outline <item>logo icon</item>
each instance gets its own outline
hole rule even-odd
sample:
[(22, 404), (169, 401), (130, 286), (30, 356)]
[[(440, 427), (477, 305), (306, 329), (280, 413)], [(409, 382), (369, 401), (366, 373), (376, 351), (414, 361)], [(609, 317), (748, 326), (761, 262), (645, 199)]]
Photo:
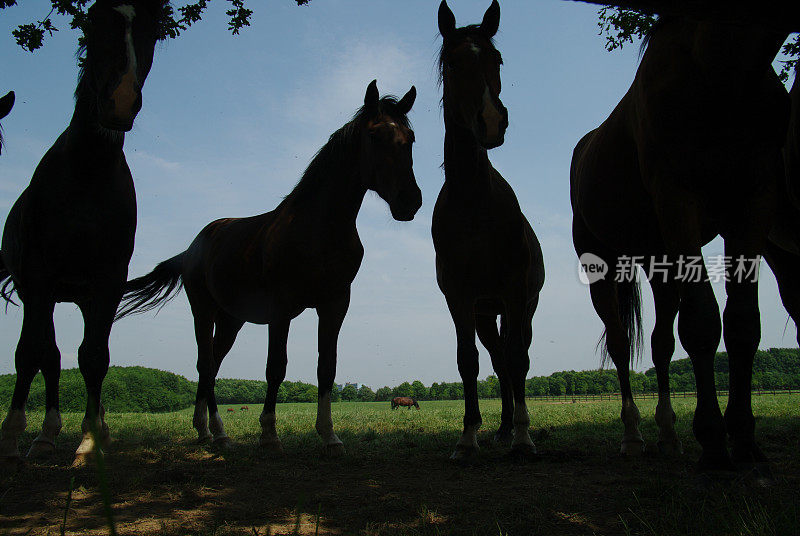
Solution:
[(578, 273), (579, 279), (584, 285), (589, 285), (605, 278), (609, 271), (608, 264), (601, 258), (589, 252), (582, 254), (579, 258), (579, 268)]

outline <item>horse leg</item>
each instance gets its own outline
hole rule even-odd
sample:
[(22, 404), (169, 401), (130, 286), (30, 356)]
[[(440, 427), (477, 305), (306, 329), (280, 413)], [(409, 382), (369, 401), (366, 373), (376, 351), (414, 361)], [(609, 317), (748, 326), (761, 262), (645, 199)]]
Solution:
[(462, 434), (451, 457), (454, 460), (465, 461), (475, 457), (478, 451), (477, 432), (482, 423), (479, 409), (477, 391), (477, 380), (479, 369), (478, 352), (475, 339), (476, 329), (476, 316), (474, 312), (474, 300), (455, 300), (446, 295), (448, 305), (455, 327), (457, 342), (457, 360), (459, 373), (461, 377), (464, 390), (465, 404), (464, 426)]
[(345, 449), (341, 441), (334, 432), (331, 414), (331, 393), (335, 377), (336, 367), (338, 335), (350, 303), (350, 290), (348, 286), (347, 292), (337, 300), (321, 305), (316, 308), (319, 320), (318, 327), (318, 348), (319, 354), (317, 374), (318, 378), (318, 398), (317, 417), (315, 427), (324, 444), (323, 455), (335, 457), (345, 454)]
[[(620, 417), (624, 426), (624, 432), (620, 450), (623, 455), (632, 456), (637, 456), (642, 454), (644, 450), (644, 442), (639, 427), (641, 419), (638, 408), (634, 401), (629, 376), (629, 365), (631, 357), (631, 341), (621, 319), (618, 289), (618, 283), (610, 279), (602, 279), (590, 285), (591, 300), (598, 315), (604, 324), (606, 349), (616, 368), (621, 391), (622, 405)], [(625, 284), (638, 284), (635, 282), (626, 282)]]
[(739, 239), (725, 237), (725, 256), (732, 260), (726, 283), (727, 300), (723, 315), (723, 335), (729, 359), (729, 398), (724, 417), (727, 431), (731, 440), (731, 458), (735, 463), (750, 466), (767, 462), (767, 458), (758, 447), (755, 440), (755, 423), (751, 404), (752, 370), (754, 358), (761, 337), (760, 314), (758, 304), (758, 285), (756, 277), (743, 277), (741, 273), (735, 273), (736, 263), (741, 259), (748, 259), (755, 264), (761, 260), (757, 252), (764, 248), (749, 248)]
[[(54, 353), (56, 362), (60, 361), (60, 355), (56, 346), (53, 318), (54, 303), (28, 301), (24, 302), (24, 315), (20, 338), (15, 355), (16, 380), (9, 411), (0, 428), (0, 458), (19, 459), (18, 438), (26, 427), (25, 405), (28, 397), (31, 383), (43, 362), (52, 363)], [(58, 387), (53, 388), (47, 384), (47, 416), (58, 415)], [(55, 426), (50, 426), (53, 441), (57, 432)], [(55, 419), (50, 420), (46, 416), (45, 423), (55, 424)], [(57, 422), (60, 430), (60, 415)]]
[(268, 354), (266, 368), (267, 391), (263, 410), (259, 418), (262, 432), (259, 442), (259, 446), (269, 450), (282, 451), (282, 446), (276, 430), (276, 406), (278, 389), (285, 377), (288, 360), (287, 355), (287, 344), (290, 321), (276, 321), (269, 324)]
[[(213, 439), (216, 440), (219, 433), (224, 434), (224, 429), (213, 394), (214, 377), (215, 367), (214, 363), (213, 344), (214, 313), (212, 305), (205, 300), (198, 299), (187, 290), (193, 316), (195, 336), (198, 350), (197, 364), (198, 376), (198, 384), (193, 419), (193, 427), (198, 431), (198, 442), (203, 443)], [(209, 424), (209, 417), (211, 417), (211, 425), (214, 429), (213, 434)], [(223, 436), (219, 435), (220, 441), (224, 441)]]
[(674, 325), (680, 303), (678, 286), (670, 280), (660, 280), (656, 276), (651, 276), (650, 283), (653, 295), (656, 315), (656, 321), (651, 337), (652, 358), (655, 368), (658, 387), (658, 402), (655, 413), (655, 420), (659, 428), (659, 433), (657, 445), (660, 452), (665, 455), (682, 454), (683, 450), (682, 444), (675, 431), (674, 425), (676, 417), (671, 405), (669, 381), (669, 365), (675, 349)]
[(108, 342), (114, 318), (120, 299), (119, 292), (115, 291), (94, 294), (86, 301), (78, 302), (84, 321), (84, 336), (78, 351), (78, 361), (87, 391), (87, 408), (81, 427), (83, 438), (76, 452), (73, 467), (82, 466), (92, 456), (97, 444), (102, 448), (106, 448), (110, 443), (109, 429), (104, 420), (105, 411), (101, 401), (102, 382), (109, 368), (110, 359)]
[(513, 437), (513, 425), (514, 403), (511, 384), (509, 380), (506, 361), (504, 354), (504, 343), (499, 334), (495, 316), (477, 314), (475, 318), (476, 331), (479, 339), (489, 353), (494, 371), (497, 375), (500, 386), (502, 404), (500, 425), (494, 437), (495, 442), (501, 444), (510, 444)]
[(530, 421), (525, 399), (525, 381), (530, 365), (530, 361), (528, 353), (532, 340), (532, 320), (538, 301), (538, 294), (532, 303), (526, 304), (522, 297), (516, 296), (507, 302), (507, 320), (508, 326), (505, 353), (508, 363), (508, 367), (514, 402), (514, 413), (513, 417), (514, 433), (511, 447), (514, 452), (529, 456), (536, 454), (536, 448), (529, 435)]
[[(768, 242), (766, 249), (765, 258), (776, 278), (782, 303), (797, 327), (800, 327), (800, 282), (795, 278), (800, 271), (800, 257), (779, 247), (772, 242)], [(797, 341), (800, 346), (800, 329), (798, 329), (796, 335)]]
[[(732, 467), (725, 440), (725, 425), (717, 398), (714, 371), (714, 359), (720, 341), (721, 329), (718, 305), (706, 272), (704, 264), (701, 264), (701, 273), (697, 281), (683, 281), (680, 285), (680, 313), (678, 317), (678, 332), (681, 343), (691, 360), (696, 381), (697, 403), (692, 424), (693, 434), (703, 448), (698, 464), (699, 471), (716, 470), (730, 470)], [(702, 261), (701, 253), (698, 249), (694, 255)]]
[[(214, 331), (212, 343), (213, 365), (213, 374), (211, 378), (211, 384), (208, 390), (208, 408), (216, 408), (217, 404), (214, 391), (215, 380), (225, 356), (229, 353), (244, 322), (218, 310), (214, 318)], [(226, 448), (230, 446), (230, 440), (226, 433), (218, 411), (210, 412), (212, 416), (209, 431), (213, 437), (214, 446)]]

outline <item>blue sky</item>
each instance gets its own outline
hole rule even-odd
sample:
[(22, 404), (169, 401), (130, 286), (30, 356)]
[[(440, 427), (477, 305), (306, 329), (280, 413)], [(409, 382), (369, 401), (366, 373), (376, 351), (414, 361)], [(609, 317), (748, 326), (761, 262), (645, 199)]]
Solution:
[[(184, 250), (204, 224), (220, 217), (246, 216), (271, 210), (293, 186), (314, 154), (361, 103), (367, 83), (377, 77), (379, 92), (402, 95), (415, 83), (419, 95), (410, 116), (416, 133), (415, 170), (424, 204), (413, 223), (394, 222), (384, 202), (371, 193), (365, 200), (357, 223), (367, 253), (354, 285), (350, 310), (340, 335), (337, 382), (356, 381), (377, 387), (418, 379), (426, 383), (458, 380), (453, 326), (436, 282), (430, 231), (431, 211), (444, 177), (441, 171), (443, 128), (434, 64), (440, 42), (436, 24), (437, 0), (313, 0), (309, 6), (297, 7), (293, 0), (256, 1), (252, 25), (235, 38), (226, 31), (225, 3), (212, 1), (204, 19), (178, 39), (159, 45), (144, 91), (144, 105), (133, 131), (126, 136), (125, 151), (136, 185), (140, 216), (130, 276), (143, 275), (160, 261)], [(573, 148), (579, 137), (602, 122), (628, 88), (637, 67), (637, 45), (611, 54), (604, 50), (594, 6), (556, 0), (504, 1), (497, 44), (504, 57), (502, 97), (511, 117), (505, 145), (490, 152), (491, 161), (515, 189), (523, 209), (543, 244), (547, 276), (534, 326), (531, 376), (567, 369), (591, 369), (600, 366), (594, 347), (603, 327), (592, 309), (587, 288), (580, 283), (570, 235), (569, 164)], [(60, 30), (34, 55), (15, 46), (10, 32), (16, 25), (43, 17), (50, 8), (45, 0), (27, 0), (16, 7), (0, 11), (0, 93), (15, 89), (18, 103), (3, 125), (7, 142), (0, 164), (0, 222), (28, 182), (37, 162), (70, 120), (77, 70), (75, 59), (76, 37), (63, 19), (55, 21)], [(111, 337), (112, 364), (153, 366), (196, 378), (194, 337), (188, 304), (183, 294), (158, 313), (131, 317), (116, 324)], [(267, 344), (266, 327), (247, 325), (221, 368), (220, 377), (263, 379)], [(307, 310), (291, 324), (287, 379), (316, 382), (316, 314)], [(795, 332), (780, 304), (773, 276), (765, 269), (761, 285), (762, 347), (795, 346)], [(56, 330), (64, 368), (77, 366), (76, 352), (83, 332), (80, 314), (71, 303), (56, 308)], [(22, 318), (21, 310), (12, 306), (0, 321), (0, 373), (13, 372), (13, 356)], [(458, 25), (480, 22), (489, 0), (451, 0)], [(646, 330), (652, 329), (652, 299), (644, 285)], [(488, 355), (481, 349), (481, 378), (492, 373)], [(706, 248), (707, 255), (722, 254), (716, 241)], [(651, 366), (648, 351), (639, 369)], [(675, 358), (686, 356), (679, 346)]]

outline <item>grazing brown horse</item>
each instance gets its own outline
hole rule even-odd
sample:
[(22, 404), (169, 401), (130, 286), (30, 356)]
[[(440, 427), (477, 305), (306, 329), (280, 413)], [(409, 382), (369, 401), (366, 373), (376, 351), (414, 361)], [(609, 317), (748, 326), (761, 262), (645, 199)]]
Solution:
[[(0, 120), (7, 116), (10, 112), (14, 104), (15, 99), (15, 95), (13, 91), (9, 91), (6, 95), (0, 98)], [(0, 130), (0, 153), (2, 150), (2, 143), (3, 141), (1, 128)]]
[(9, 212), (2, 239), (2, 266), (0, 270), (4, 298), (8, 299), (8, 286), (12, 283), (24, 305), (23, 325), (15, 359), (17, 378), (8, 416), (3, 422), (0, 443), (0, 457), (19, 457), (17, 438), (26, 427), (25, 404), (33, 378), (40, 369), (45, 379), (46, 413), (42, 430), (29, 450), (29, 455), (52, 452), (61, 426), (58, 396), (60, 357), (53, 324), (53, 313), (56, 302), (74, 302), (81, 310), (85, 323), (84, 338), (78, 350), (78, 360), (88, 393), (87, 408), (82, 425), (83, 439), (77, 450), (75, 462), (80, 464), (93, 449), (92, 429), (98, 431), (101, 445), (109, 440), (101, 398), (101, 385), (109, 365), (108, 337), (127, 277), (128, 264), (133, 250), (136, 221), (136, 203), (133, 181), (123, 153), (124, 132), (130, 130), (142, 103), (141, 90), (152, 63), (164, 0), (98, 0), (88, 11), (85, 60), (75, 94), (76, 102), (72, 121), (41, 160), (30, 183)]
[(417, 95), (414, 87), (399, 101), (392, 97), (379, 98), (375, 80), (367, 88), (364, 104), (351, 121), (335, 132), (309, 165), (296, 187), (274, 211), (252, 217), (219, 219), (205, 227), (185, 252), (159, 264), (151, 273), (128, 283), (119, 316), (156, 307), (175, 295), (183, 283), (192, 309), (197, 343), (199, 379), (193, 423), (202, 441), (211, 438), (222, 446), (228, 443), (214, 395), (215, 376), (244, 322), (269, 325), (269, 346), (266, 371), (268, 385), (264, 408), (259, 420), (263, 429), (259, 445), (280, 450), (281, 444), (275, 429), (277, 391), (285, 376), (287, 361), (286, 347), (290, 321), (307, 308), (315, 308), (319, 317), (318, 406), (316, 429), (324, 442), (327, 455), (344, 453), (343, 445), (333, 430), (330, 408), (336, 362), (337, 338), (349, 304), (351, 284), (357, 274), (364, 252), (356, 226), (356, 218), (367, 190), (373, 190), (387, 202), (395, 220), (411, 221), (423, 202), (412, 170), (412, 145), (414, 137), (406, 117)]
[(247, 406), (241, 406), (240, 409), (240, 411), (248, 411), (249, 409), (249, 407)]
[[(436, 255), (437, 282), (447, 302), (456, 329), (458, 369), (464, 385), (465, 409), (463, 433), (452, 455), (452, 459), (466, 459), (476, 455), (478, 448), (476, 435), (481, 423), (477, 394), (478, 354), (475, 339), (476, 332), (489, 353), (502, 388), (501, 424), (496, 436), (499, 441), (511, 439), (513, 430), (512, 448), (520, 452), (536, 453), (528, 431), (529, 419), (524, 396), (525, 377), (529, 369), (528, 349), (532, 340), (532, 319), (544, 280), (544, 267), (540, 245), (530, 225), (522, 213), (513, 189), (491, 165), (486, 150), (503, 144), (509, 114), (499, 98), (501, 56), (491, 41), (499, 26), (500, 8), (495, 0), (485, 13), (481, 24), (456, 28), (454, 16), (444, 0), (439, 7), (438, 24), (443, 41), (439, 62), (443, 93), (443, 111), (445, 126), (444, 159), (445, 180), (433, 212), (432, 233)], [(499, 334), (497, 324), (498, 315), (502, 321)]]
[(419, 410), (419, 405), (417, 401), (412, 397), (396, 397), (391, 400), (391, 407), (393, 410), (400, 406), (406, 407), (410, 410), (412, 406)]
[[(787, 95), (770, 65), (788, 33), (758, 27), (663, 17), (652, 31), (633, 84), (606, 121), (577, 144), (570, 169), (574, 246), (579, 256), (592, 253), (607, 262), (610, 275), (589, 285), (592, 302), (605, 327), (605, 348), (617, 368), (623, 397), (622, 420), (625, 426), (622, 453), (641, 454), (644, 444), (638, 428), (639, 415), (630, 390), (628, 365), (642, 339), (638, 283), (626, 274), (636, 256), (650, 278), (656, 310), (656, 324), (651, 338), (653, 358), (659, 381), (659, 403), (655, 415), (660, 428), (659, 445), (666, 450), (681, 450), (674, 432), (666, 370), (674, 347), (673, 325), (679, 307), (678, 334), (692, 361), (699, 392), (692, 430), (702, 447), (699, 469), (733, 469), (726, 445), (726, 430), (731, 440), (733, 461), (750, 466), (767, 460), (756, 445), (750, 395), (753, 357), (761, 336), (756, 281), (737, 272), (764, 253), (774, 214), (776, 180), (783, 172), (781, 153), (789, 110)], [(721, 327), (718, 308), (701, 255), (701, 247), (718, 234), (725, 240), (725, 255), (733, 261), (727, 267), (727, 301)], [(730, 360), (730, 396), (724, 419), (716, 397), (713, 362), (722, 329)]]

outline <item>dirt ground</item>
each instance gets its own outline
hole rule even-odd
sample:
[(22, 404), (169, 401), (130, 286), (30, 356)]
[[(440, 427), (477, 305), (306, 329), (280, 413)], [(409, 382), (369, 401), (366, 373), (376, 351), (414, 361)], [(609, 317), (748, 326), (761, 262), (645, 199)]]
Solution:
[[(662, 534), (800, 534), (800, 418), (761, 421), (763, 450), (773, 459), (774, 480), (764, 481), (747, 474), (699, 476), (693, 468), (699, 451), (685, 428), (680, 431), (687, 452), (681, 457), (663, 458), (651, 449), (638, 459), (622, 458), (618, 453), (619, 428), (615, 419), (596, 428), (543, 428), (534, 434), (541, 455), (535, 461), (509, 457), (505, 448), (493, 444), (489, 425), (480, 434), (481, 453), (475, 465), (459, 466), (447, 459), (458, 435), (452, 430), (433, 431), (425, 427), (400, 431), (345, 431), (340, 434), (349, 452), (342, 459), (324, 459), (314, 432), (284, 438), (285, 454), (277, 455), (259, 451), (252, 436), (234, 438), (233, 448), (222, 453), (194, 443), (189, 436), (171, 440), (169, 430), (140, 441), (134, 434), (116, 440), (105, 457), (115, 530), (117, 534), (208, 535), (356, 534), (365, 536), (459, 534), (523, 535)], [(0, 480), (0, 535), (109, 534), (95, 465), (70, 470), (77, 433), (59, 436), (59, 447), (53, 458), (4, 468)], [(393, 416), (410, 420), (416, 413)], [(66, 509), (71, 481), (71, 502)]]

